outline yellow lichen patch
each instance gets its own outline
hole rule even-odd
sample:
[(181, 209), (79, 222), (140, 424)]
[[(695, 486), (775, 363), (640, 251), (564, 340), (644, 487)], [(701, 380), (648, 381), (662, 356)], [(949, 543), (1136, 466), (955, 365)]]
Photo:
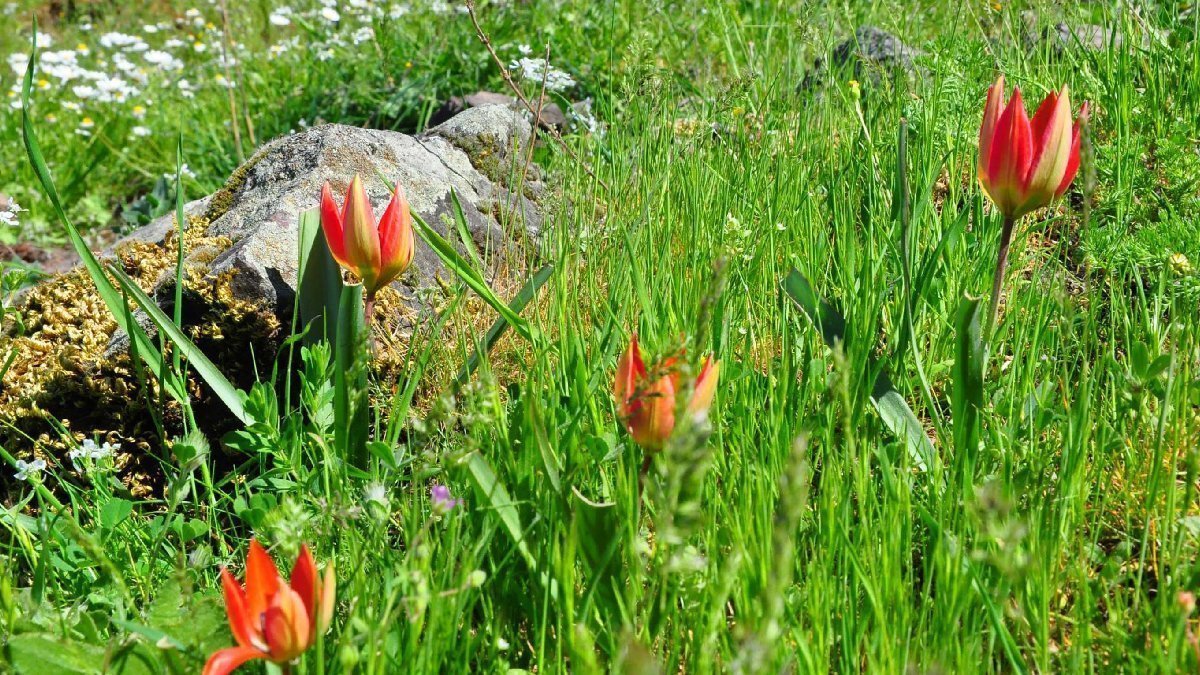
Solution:
[(215, 220), (226, 213), (232, 206), (237, 193), (243, 187), (251, 169), (265, 156), (265, 152), (261, 150), (232, 172), (229, 178), (221, 188), (213, 194), (209, 202), (204, 218), (210, 222)]
[[(0, 443), (19, 457), (41, 456), (64, 476), (73, 473), (65, 454), (86, 437), (120, 445), (115, 461), (122, 480), (135, 495), (147, 497), (162, 480), (154, 456), (162, 446), (159, 424), (168, 437), (180, 431), (180, 406), (162, 395), (149, 372), (122, 350), (105, 357), (117, 325), (85, 270), (78, 269), (49, 279), (30, 289), (18, 306), (6, 315), (0, 351), (12, 360), (0, 383)], [(239, 384), (248, 387), (254, 376), (248, 362), (250, 352), (270, 363), (278, 339), (279, 322), (271, 311), (233, 297), (227, 277), (207, 277), (207, 263), (232, 244), (228, 238), (206, 236), (207, 220), (192, 217), (184, 238), (188, 260), (184, 269), (184, 327), (199, 347)], [(178, 254), (177, 237), (172, 231), (161, 244), (130, 240), (118, 246), (110, 258), (144, 290), (159, 289), (159, 297), (171, 297)], [(197, 381), (188, 382), (198, 417), (210, 399)]]

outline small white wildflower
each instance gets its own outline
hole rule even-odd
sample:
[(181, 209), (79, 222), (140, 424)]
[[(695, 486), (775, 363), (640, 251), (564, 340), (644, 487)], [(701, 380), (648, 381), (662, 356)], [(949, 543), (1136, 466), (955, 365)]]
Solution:
[(177, 49), (185, 46), (186, 44), (183, 40), (176, 38), (170, 38), (163, 43), (164, 49)]
[(141, 137), (145, 137), (151, 135), (151, 130), (147, 127), (141, 125), (137, 125), (132, 127), (131, 131), (134, 136)]
[[(187, 163), (183, 163), (180, 168), (179, 174), (184, 178), (188, 178), (195, 179), (195, 174), (189, 167)], [(176, 176), (175, 172), (163, 173), (163, 178), (169, 180), (173, 180)]]
[(10, 197), (4, 209), (0, 211), (0, 224), (6, 226), (15, 227), (19, 226), (18, 213), (26, 209), (22, 209), (15, 199)]
[(335, 23), (340, 21), (340, 15), (338, 11), (332, 7), (326, 6), (320, 12), (322, 18), (331, 23)]
[(29, 61), (29, 56), (21, 52), (17, 52), (7, 56), (7, 63), (14, 72), (17, 77), (23, 77), (28, 67)]
[(37, 476), (46, 469), (47, 465), (44, 459), (38, 458), (29, 463), (24, 460), (16, 460), (16, 464), (17, 470), (14, 475), (17, 480), (23, 481), (27, 481)]
[(519, 53), (523, 56), (530, 56), (532, 53), (532, 49), (530, 45), (526, 44), (520, 44), (517, 48)]
[(499, 651), (507, 651), (510, 647), (510, 643), (505, 639), (499, 636), (496, 640), (496, 646)]
[(152, 24), (147, 24), (142, 27), (143, 32), (150, 34), (156, 34), (159, 30), (159, 26)]
[(144, 54), (145, 60), (149, 63), (163, 68), (167, 70), (178, 70), (183, 68), (183, 63), (168, 52), (160, 50), (150, 50)]
[(405, 4), (393, 4), (389, 6), (388, 13), (388, 17), (393, 20), (399, 19), (410, 13), (411, 9), (409, 5)]
[(197, 53), (204, 53), (207, 49), (207, 45), (201, 41), (197, 41), (193, 43), (193, 50)]
[(576, 82), (570, 74), (551, 66), (543, 59), (524, 57), (510, 63), (509, 69), (517, 72), (522, 78), (540, 85), (543, 80), (548, 91), (562, 91), (574, 86)]
[(287, 13), (278, 10), (269, 15), (269, 21), (272, 25), (282, 27), (290, 25), (291, 21)]
[(93, 450), (91, 455), (91, 459), (96, 460), (111, 458), (119, 448), (119, 444), (113, 444), (109, 442), (105, 442)]
[(356, 45), (373, 40), (375, 36), (373, 29), (367, 25), (356, 30), (352, 35), (352, 42)]
[(319, 50), (316, 54), (316, 58), (321, 62), (328, 61), (333, 58), (334, 54), (333, 50), (329, 48)]

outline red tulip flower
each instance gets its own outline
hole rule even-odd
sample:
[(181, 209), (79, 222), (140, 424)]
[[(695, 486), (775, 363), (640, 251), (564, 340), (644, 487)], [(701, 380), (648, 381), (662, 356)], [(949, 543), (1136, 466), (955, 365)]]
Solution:
[(210, 657), (203, 670), (203, 675), (226, 675), (250, 660), (265, 659), (278, 664), (286, 664), (304, 653), (329, 626), (334, 606), (335, 582), (332, 565), (327, 567), (323, 579), (319, 578), (313, 558), (307, 547), (302, 545), (289, 582), (283, 579), (266, 551), (255, 540), (251, 540), (247, 559), (245, 588), (224, 568), (221, 573), (227, 614), (231, 630), (238, 646), (217, 651)]
[(1088, 103), (1084, 103), (1077, 119), (1073, 123), (1068, 89), (1065, 84), (1059, 92), (1049, 91), (1031, 120), (1027, 117), (1018, 86), (1003, 111), (1004, 79), (1002, 75), (989, 90), (979, 140), (979, 180), (992, 201), (1005, 217), (1015, 219), (1044, 206), (1067, 191), (1079, 168), (1080, 126), (1087, 119)]
[(393, 281), (408, 268), (413, 258), (415, 245), (410, 207), (398, 184), (391, 200), (377, 224), (360, 177), (356, 174), (349, 185), (340, 213), (334, 202), (331, 188), (327, 182), (323, 187), (321, 201), (321, 223), (329, 248), (337, 262), (360, 279), (368, 302), (373, 300), (376, 292)]
[(990, 334), (998, 312), (999, 298), (1014, 225), (1019, 218), (1046, 205), (1066, 192), (1078, 172), (1080, 161), (1080, 131), (1088, 116), (1088, 103), (1084, 103), (1077, 118), (1073, 122), (1068, 88), (1065, 84), (1060, 91), (1048, 93), (1030, 121), (1026, 113), (1019, 88), (1014, 88), (1013, 97), (1004, 105), (1004, 79), (1001, 75), (989, 89), (979, 139), (978, 178), (987, 195), (1004, 217), (998, 260), (994, 276), (990, 316), (986, 334)]
[[(661, 449), (674, 430), (676, 421), (677, 395), (680, 389), (680, 373), (675, 359), (667, 359), (650, 373), (645, 364), (635, 333), (618, 364), (614, 387), (614, 394), (620, 418), (635, 441), (645, 450), (655, 452)], [(719, 364), (708, 357), (705, 361), (695, 382), (691, 397), (685, 407), (687, 413), (695, 417), (706, 412), (712, 403), (719, 374)]]

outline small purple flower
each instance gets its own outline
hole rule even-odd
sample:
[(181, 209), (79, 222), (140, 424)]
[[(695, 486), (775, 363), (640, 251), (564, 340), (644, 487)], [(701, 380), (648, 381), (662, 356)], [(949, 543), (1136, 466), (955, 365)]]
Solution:
[(430, 495), (434, 511), (439, 514), (447, 514), (457, 506), (462, 505), (462, 500), (454, 498), (446, 485), (436, 484), (431, 487)]

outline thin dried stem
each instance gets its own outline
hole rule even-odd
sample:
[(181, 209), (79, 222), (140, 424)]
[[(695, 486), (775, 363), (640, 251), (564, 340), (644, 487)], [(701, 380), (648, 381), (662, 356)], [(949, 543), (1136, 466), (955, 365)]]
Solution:
[[(478, 38), (485, 47), (497, 65), (505, 82), (524, 106), (534, 117), (534, 133), (537, 132), (541, 119), (541, 102), (536, 106), (528, 99), (513, 80), (506, 67), (496, 52), (490, 39), (481, 26), (475, 11), (475, 0), (467, 0), (466, 7)], [(545, 130), (567, 154), (572, 160), (580, 165), (588, 175), (593, 179), (607, 192), (609, 189), (607, 183), (597, 176), (587, 162), (580, 158), (553, 127), (546, 125)], [(544, 95), (544, 80), (543, 82), (543, 97)]]
[[(232, 75), (229, 64), (232, 57), (232, 44), (226, 0), (220, 0), (219, 6), (223, 21), (223, 36), (222, 47), (224, 76), (227, 82), (233, 82)], [(240, 123), (238, 117), (238, 108), (233, 86), (226, 87), (230, 112), (230, 126), (233, 134), (236, 154), (239, 164), (244, 162), (245, 158), (241, 138)]]

